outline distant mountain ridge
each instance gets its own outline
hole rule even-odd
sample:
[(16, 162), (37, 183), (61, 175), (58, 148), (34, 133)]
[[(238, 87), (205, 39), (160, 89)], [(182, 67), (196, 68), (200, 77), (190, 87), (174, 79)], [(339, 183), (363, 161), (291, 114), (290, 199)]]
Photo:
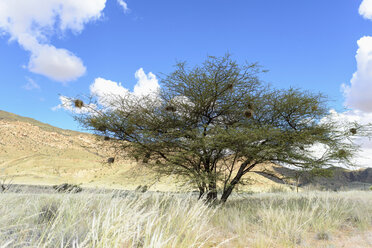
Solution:
[[(92, 134), (62, 129), (38, 121), (31, 118), (19, 116), (15, 114), (0, 110), (0, 177), (10, 177), (15, 183), (52, 185), (66, 182), (78, 184), (89, 187), (98, 187), (128, 189), (134, 189), (141, 185), (151, 185), (151, 190), (176, 190), (179, 185), (173, 176), (159, 179), (153, 172), (137, 162), (123, 159), (117, 154), (117, 150), (101, 137)], [(338, 189), (343, 187), (363, 189), (372, 185), (372, 168), (357, 170), (348, 170), (341, 168), (332, 168), (335, 175), (331, 178), (316, 178), (310, 181), (304, 176), (300, 181), (301, 186), (312, 185), (316, 184), (329, 189)], [(259, 172), (251, 173), (247, 177), (252, 183), (243, 189), (254, 191), (265, 190), (275, 187), (285, 186), (284, 181)], [(263, 167), (282, 178), (292, 178), (295, 172), (290, 169), (270, 164), (262, 165), (259, 169)], [(108, 164), (107, 160), (111, 157), (115, 158), (115, 164)]]
[[(317, 186), (324, 189), (336, 190), (341, 189), (369, 189), (372, 185), (372, 168), (361, 168), (353, 170), (343, 168), (339, 167), (334, 167), (327, 169), (333, 172), (331, 177), (312, 177), (309, 173), (303, 172), (299, 178), (299, 184), (301, 187), (308, 186)], [(280, 180), (280, 178), (292, 179), (293, 182), (296, 177), (296, 171), (284, 167), (278, 166), (274, 166), (268, 169), (274, 176), (269, 175), (271, 174), (258, 173), (279, 183), (285, 183), (285, 180)]]

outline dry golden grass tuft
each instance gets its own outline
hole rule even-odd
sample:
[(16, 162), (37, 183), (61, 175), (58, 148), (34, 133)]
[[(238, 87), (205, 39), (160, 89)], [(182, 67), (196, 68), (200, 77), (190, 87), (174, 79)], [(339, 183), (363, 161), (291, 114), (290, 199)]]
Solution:
[(201, 201), (197, 201), (195, 195), (188, 194), (140, 193), (113, 193), (49, 194), (18, 194), (10, 193), (0, 194), (0, 245), (8, 247), (163, 247), (279, 247), (372, 247), (372, 196), (370, 192), (354, 191), (337, 193), (333, 192), (267, 193), (235, 196), (223, 206), (208, 207)]

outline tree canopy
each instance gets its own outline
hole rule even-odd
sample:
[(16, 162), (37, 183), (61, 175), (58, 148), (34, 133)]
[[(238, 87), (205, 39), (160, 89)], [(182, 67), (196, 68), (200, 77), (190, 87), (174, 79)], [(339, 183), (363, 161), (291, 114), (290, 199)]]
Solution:
[[(251, 172), (258, 164), (270, 162), (307, 169), (331, 166), (336, 163), (351, 164), (351, 159), (357, 148), (350, 138), (362, 128), (357, 123), (340, 124), (327, 118), (328, 112), (327, 99), (323, 94), (306, 91), (295, 88), (285, 89), (275, 89), (259, 80), (259, 76), (263, 71), (258, 64), (248, 64), (240, 65), (228, 55), (221, 57), (208, 57), (203, 64), (189, 68), (185, 62), (177, 64), (174, 71), (161, 79), (161, 89), (153, 94), (141, 97), (127, 96), (110, 96), (104, 104), (95, 103), (90, 111), (77, 115), (76, 119), (85, 127), (95, 130), (97, 133), (123, 141), (122, 146), (127, 155), (141, 161), (161, 173), (180, 175), (194, 184), (202, 196), (211, 201), (218, 199), (217, 191), (222, 191), (221, 201), (225, 202), (245, 174)], [(80, 109), (82, 103), (78, 102)]]

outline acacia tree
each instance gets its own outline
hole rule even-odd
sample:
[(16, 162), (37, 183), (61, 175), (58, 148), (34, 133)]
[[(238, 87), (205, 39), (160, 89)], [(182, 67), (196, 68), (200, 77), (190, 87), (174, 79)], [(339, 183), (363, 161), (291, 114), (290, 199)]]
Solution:
[[(75, 117), (84, 127), (93, 129), (100, 134), (122, 141), (122, 146), (128, 156), (139, 159), (160, 173), (175, 174), (189, 179), (198, 189), (201, 196), (205, 195), (208, 202), (218, 199), (217, 192), (222, 191), (221, 201), (225, 202), (244, 175), (252, 171), (258, 164), (270, 162), (302, 168), (324, 168), (338, 162), (350, 164), (350, 159), (357, 148), (349, 139), (361, 127), (354, 123), (342, 126), (330, 120), (324, 122), (324, 118), (328, 113), (327, 100), (325, 96), (293, 88), (285, 90), (277, 90), (261, 82), (258, 77), (262, 70), (257, 64), (238, 65), (230, 56), (220, 57), (208, 57), (202, 65), (191, 68), (185, 63), (178, 63), (174, 71), (161, 79), (161, 89), (158, 93), (142, 97), (126, 96), (110, 96), (103, 103), (102, 99), (92, 106), (92, 110)], [(314, 153), (314, 147), (319, 147), (319, 151)]]

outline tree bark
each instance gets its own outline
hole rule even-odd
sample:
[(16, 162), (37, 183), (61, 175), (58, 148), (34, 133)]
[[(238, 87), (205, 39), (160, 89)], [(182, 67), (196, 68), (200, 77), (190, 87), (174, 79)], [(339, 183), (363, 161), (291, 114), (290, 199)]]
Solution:
[(217, 199), (217, 187), (215, 179), (214, 179), (209, 183), (208, 187), (208, 191), (207, 195), (206, 200), (208, 203), (212, 203), (216, 201)]
[(296, 181), (296, 191), (298, 194), (299, 189), (298, 191), (299, 185), (299, 176)]
[(221, 203), (225, 203), (226, 202), (228, 198), (231, 194), (236, 185), (240, 180), (244, 173), (239, 171), (238, 173), (231, 182), (226, 188), (222, 194), (221, 199)]
[(202, 199), (203, 195), (204, 197), (205, 192), (205, 188), (203, 187), (199, 187), (199, 196), (198, 200)]
[(221, 197), (221, 203), (225, 203), (235, 187), (237, 185), (244, 174), (252, 169), (256, 164), (257, 163), (255, 163), (251, 165), (246, 169), (246, 168), (250, 161), (248, 160), (246, 160), (240, 167), (236, 175), (230, 183), (225, 189)]

